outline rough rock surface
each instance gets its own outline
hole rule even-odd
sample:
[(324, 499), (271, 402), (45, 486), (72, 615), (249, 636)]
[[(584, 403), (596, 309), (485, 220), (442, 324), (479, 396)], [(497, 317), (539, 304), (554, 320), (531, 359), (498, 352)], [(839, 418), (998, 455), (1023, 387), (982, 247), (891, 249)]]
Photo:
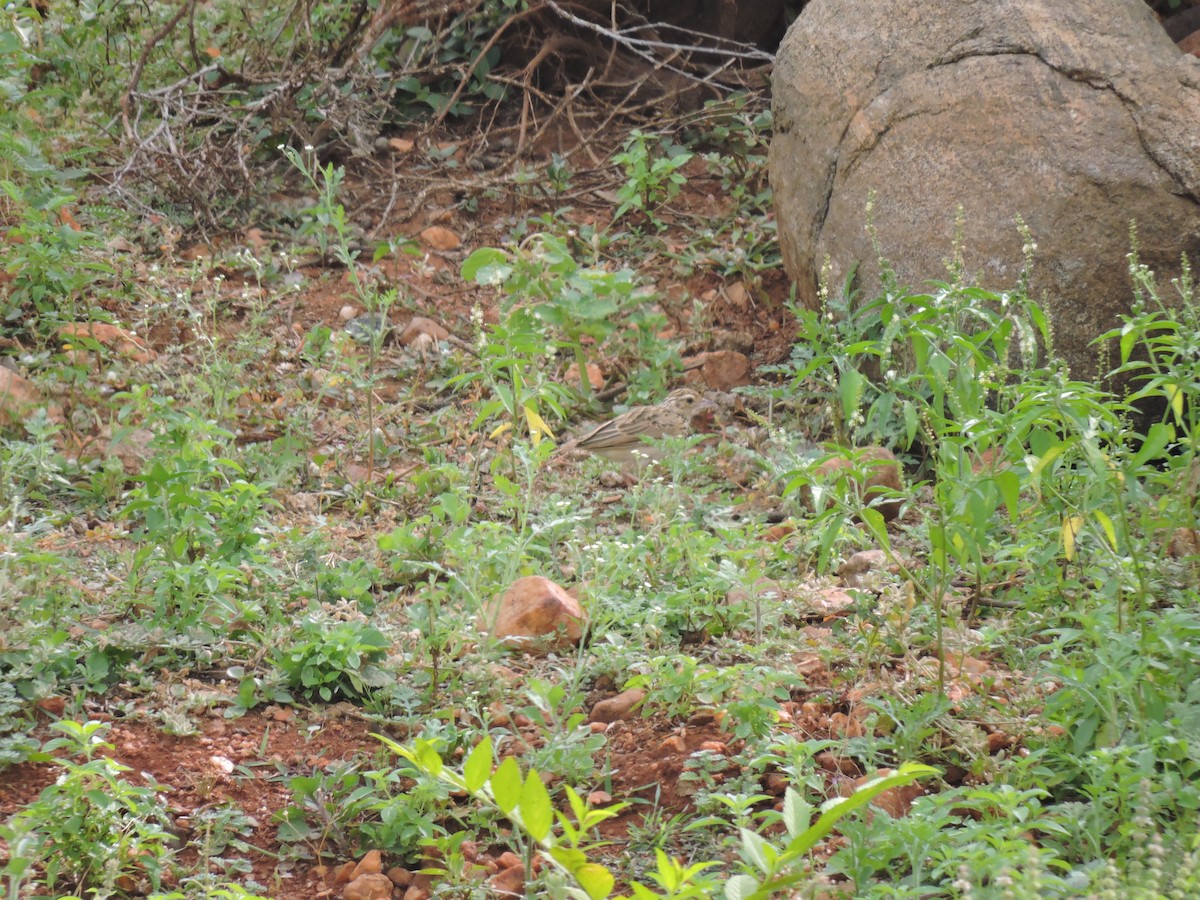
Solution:
[(1181, 53), (1141, 0), (961, 0), (952, 4), (909, 0), (813, 0), (792, 26), (780, 49), (773, 81), (775, 128), (769, 159), (784, 261), (804, 303), (815, 306), (821, 263), (828, 255), (835, 286), (857, 261), (861, 286), (868, 296), (878, 287), (878, 258), (865, 228), (868, 193), (874, 191), (873, 220), (881, 249), (903, 284), (920, 287), (928, 280), (946, 280), (958, 206), (963, 207), (965, 272), (987, 288), (1015, 287), (1022, 264), (1022, 239), (1013, 221), (1022, 215), (1038, 247), (1031, 288), (1052, 314), (1057, 349), (1078, 377), (1089, 377), (1105, 364), (1089, 342), (1117, 322), (1132, 300), (1127, 268), (1130, 220), (1136, 220), (1142, 259), (1164, 277), (1177, 274), (1181, 251), (1200, 261), (1200, 60)]
[(550, 579), (539, 576), (526, 576), (516, 580), (504, 594), (486, 603), (477, 620), (477, 626), (497, 639), (502, 639), (526, 649), (563, 647), (578, 643), (587, 617), (578, 601)]

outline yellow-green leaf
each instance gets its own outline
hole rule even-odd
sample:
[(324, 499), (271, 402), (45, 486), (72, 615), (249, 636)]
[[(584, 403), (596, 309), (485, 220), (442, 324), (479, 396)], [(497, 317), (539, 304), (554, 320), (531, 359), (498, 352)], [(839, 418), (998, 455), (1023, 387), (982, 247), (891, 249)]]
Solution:
[(1093, 511), (1093, 515), (1100, 524), (1107, 540), (1110, 546), (1114, 552), (1118, 552), (1118, 541), (1114, 525), (1110, 517), (1102, 511), (1097, 509)]
[(519, 801), (521, 820), (530, 836), (536, 841), (540, 843), (549, 835), (553, 821), (553, 806), (546, 788), (537, 772), (531, 770), (528, 774), (521, 792)]
[(1179, 384), (1171, 383), (1167, 383), (1165, 388), (1170, 405), (1175, 415), (1176, 421), (1183, 424), (1184, 400), (1184, 393)]
[(464, 765), (463, 773), (467, 790), (473, 793), (477, 793), (487, 781), (491, 773), (494, 759), (492, 743), (489, 737), (485, 737), (471, 752)]
[(521, 797), (522, 783), (520, 770), (515, 758), (510, 756), (505, 758), (497, 767), (490, 780), (493, 796), (502, 813), (509, 815), (515, 810)]
[(1036, 462), (1031, 471), (1031, 475), (1036, 478), (1040, 476), (1047, 466), (1055, 460), (1063, 451), (1064, 445), (1051, 446), (1040, 458), (1035, 458)]
[(1074, 558), (1076, 550), (1076, 539), (1083, 526), (1084, 520), (1082, 516), (1068, 516), (1063, 519), (1061, 530), (1061, 541), (1066, 559), (1070, 562)]
[(555, 438), (553, 432), (534, 407), (530, 404), (525, 404), (523, 408), (527, 425), (533, 442), (536, 446), (544, 436), (551, 441)]
[(437, 777), (443, 769), (443, 762), (440, 755), (431, 743), (423, 741), (416, 741), (416, 764), (430, 776)]
[(581, 887), (585, 890), (591, 900), (603, 900), (611, 894), (616, 880), (606, 867), (596, 863), (587, 863), (574, 870), (572, 874)]

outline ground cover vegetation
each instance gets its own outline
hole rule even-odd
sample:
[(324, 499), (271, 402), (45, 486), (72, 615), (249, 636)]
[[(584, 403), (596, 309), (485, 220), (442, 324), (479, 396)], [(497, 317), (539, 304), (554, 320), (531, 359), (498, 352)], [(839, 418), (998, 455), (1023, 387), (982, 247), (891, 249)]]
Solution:
[[(403, 897), (1192, 897), (1200, 893), (1200, 609), (1197, 604), (1200, 305), (1190, 268), (1168, 284), (1129, 255), (1133, 314), (1107, 341), (1114, 378), (1080, 383), (1054, 359), (1054, 329), (1025, 285), (974, 286), (951, 247), (945, 282), (861, 294), (853, 282), (826, 285), (822, 309), (797, 308), (780, 276), (764, 164), (771, 119), (762, 92), (724, 93), (697, 112), (649, 119), (598, 81), (568, 109), (531, 70), (506, 63), (498, 36), (551, 7), (469, 3), (418, 22), (380, 17), (389, 4), (8, 4), (0, 13), (0, 345), (6, 371), (0, 457), (0, 877), (4, 897), (310, 897), (341, 890), (338, 865), (379, 853)], [(660, 462), (628, 473), (562, 452), (567, 434), (624, 407), (657, 401), (684, 379), (685, 359), (741, 333), (758, 369), (703, 432), (662, 441)], [(532, 653), (492, 639), (477, 620), (488, 602), (525, 574), (574, 586), (588, 616), (582, 641)], [(868, 446), (888, 446), (906, 465), (902, 489), (863, 492)], [(601, 723), (593, 708), (627, 688), (643, 692), (632, 715)]]

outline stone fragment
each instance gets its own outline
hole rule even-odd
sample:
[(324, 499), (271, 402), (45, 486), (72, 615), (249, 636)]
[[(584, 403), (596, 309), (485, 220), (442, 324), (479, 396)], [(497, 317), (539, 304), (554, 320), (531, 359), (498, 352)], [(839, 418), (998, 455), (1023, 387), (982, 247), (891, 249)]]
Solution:
[(435, 250), (445, 252), (458, 249), (461, 245), (461, 239), (452, 231), (442, 226), (435, 225), (427, 228), (422, 231), (420, 236), (424, 242)]
[(7, 368), (0, 366), (0, 424), (10, 425), (22, 423), (29, 413), (43, 404), (41, 393), (33, 383)]
[(377, 874), (383, 871), (381, 854), (379, 850), (373, 849), (363, 856), (352, 873), (351, 880), (354, 880), (366, 874)]
[(553, 581), (541, 576), (526, 576), (513, 583), (503, 595), (488, 602), (477, 619), (479, 629), (498, 639), (529, 649), (559, 648), (577, 643), (581, 638), (586, 616), (579, 602)]
[(488, 880), (489, 885), (498, 897), (519, 897), (524, 895), (524, 888), (525, 874), (523, 865), (515, 865), (502, 870)]
[[(925, 793), (924, 789), (917, 783), (891, 788), (884, 791), (878, 795), (871, 801), (871, 805), (885, 812), (893, 818), (900, 818), (906, 816), (911, 809), (913, 801)], [(861, 777), (855, 780), (851, 786), (851, 792), (859, 789), (872, 780), (878, 777), (886, 777), (894, 774), (894, 770), (888, 769), (879, 769), (875, 775)]]
[(683, 361), (687, 373), (684, 380), (692, 383), (701, 382), (709, 389), (720, 391), (729, 391), (738, 386), (749, 384), (750, 362), (745, 355), (735, 350), (712, 350)]
[(837, 575), (845, 580), (855, 576), (863, 575), (873, 571), (879, 571), (887, 566), (887, 555), (883, 550), (875, 549), (873, 550), (859, 551), (851, 555), (838, 569)]
[(141, 338), (132, 332), (115, 325), (99, 322), (83, 322), (64, 325), (58, 329), (58, 336), (65, 341), (87, 338), (109, 348), (139, 364), (146, 364), (157, 358), (157, 353)]
[[(601, 367), (594, 363), (586, 363), (586, 371), (589, 385), (593, 391), (601, 389), (604, 385), (604, 376)], [(570, 363), (563, 376), (563, 384), (573, 389), (579, 389), (581, 384), (578, 363)]]
[(343, 900), (388, 900), (392, 898), (394, 885), (386, 875), (376, 872), (359, 876), (347, 884), (343, 892)]
[(399, 334), (397, 340), (403, 346), (409, 346), (419, 341), (422, 335), (435, 342), (446, 341), (449, 337), (449, 332), (442, 325), (431, 319), (424, 317), (416, 316), (409, 322)]
[(610, 723), (631, 717), (636, 709), (645, 700), (646, 692), (640, 689), (628, 689), (614, 696), (597, 702), (593, 707), (588, 722)]
[(413, 873), (402, 867), (396, 866), (387, 870), (386, 875), (393, 884), (398, 887), (406, 887), (412, 883), (413, 879)]
[(843, 455), (834, 456), (817, 466), (814, 473), (817, 478), (826, 483), (833, 483), (845, 475), (851, 479), (855, 490), (863, 501), (879, 511), (885, 521), (892, 521), (899, 515), (903, 500), (891, 496), (902, 490), (901, 468), (893, 453), (885, 447), (872, 446), (856, 450), (846, 450)]

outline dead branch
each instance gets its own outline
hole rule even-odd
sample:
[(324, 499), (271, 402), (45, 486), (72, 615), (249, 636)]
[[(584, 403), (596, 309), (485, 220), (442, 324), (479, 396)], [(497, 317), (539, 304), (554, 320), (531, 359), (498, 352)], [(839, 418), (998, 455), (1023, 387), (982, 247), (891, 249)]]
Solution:
[[(216, 226), (230, 213), (260, 201), (274, 178), (286, 170), (274, 148), (281, 141), (314, 147), (320, 159), (351, 158), (372, 166), (388, 132), (413, 124), (397, 117), (399, 85), (420, 85), (443, 97), (423, 131), (471, 124), (480, 153), (508, 129), (516, 136), (506, 147), (508, 169), (557, 128), (574, 136), (573, 152), (586, 153), (594, 166), (603, 160), (591, 145), (619, 119), (657, 118), (695, 108), (771, 66), (771, 53), (733, 38), (727, 22), (716, 35), (671, 23), (654, 22), (619, 0), (533, 0), (527, 9), (497, 17), (498, 6), (483, 0), (382, 0), (369, 15), (361, 2), (340, 23), (344, 31), (320, 43), (308, 19), (312, 6), (297, 0), (284, 11), (249, 3), (243, 13), (247, 36), (243, 56), (225, 51), (220, 59), (240, 59), (237, 67), (208, 60), (196, 35), (207, 5), (183, 0), (141, 49), (120, 104), (123, 153), (110, 170), (110, 186), (136, 203), (143, 193), (190, 206), (204, 226)], [(170, 38), (186, 16), (188, 32), (181, 56), (193, 69), (167, 84), (143, 85), (151, 61), (169, 52)], [(498, 55), (501, 63), (486, 74), (487, 81), (504, 89), (510, 102), (470, 100), (478, 107), (475, 120), (451, 121), (471, 85), (480, 79), (481, 60)], [(471, 59), (448, 64), (437, 57), (442, 44), (469, 27), (477, 31)], [(382, 193), (386, 215), (416, 212), (390, 174), (392, 189)], [(396, 32), (420, 24), (432, 31), (433, 39), (404, 42)], [(378, 48), (390, 34), (401, 51), (388, 67)], [(426, 184), (414, 192), (423, 201), (433, 189)]]

